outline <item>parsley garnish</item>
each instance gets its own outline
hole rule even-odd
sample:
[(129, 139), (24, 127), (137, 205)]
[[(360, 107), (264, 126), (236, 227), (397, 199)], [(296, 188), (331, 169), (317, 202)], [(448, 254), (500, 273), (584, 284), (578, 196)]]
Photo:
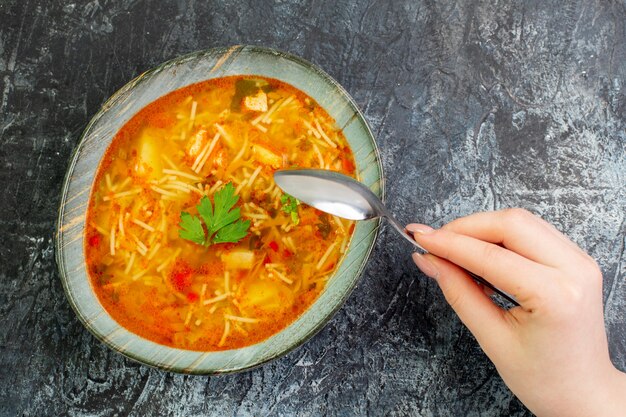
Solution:
[(283, 194), (280, 199), (282, 205), (281, 209), (286, 213), (290, 214), (292, 221), (294, 225), (298, 225), (300, 220), (298, 213), (298, 209), (297, 207), (300, 203), (300, 201), (294, 197), (288, 194)]
[(220, 190), (215, 193), (214, 198), (214, 205), (212, 205), (210, 199), (205, 195), (197, 206), (199, 217), (190, 214), (186, 212), (181, 212), (179, 227), (180, 225), (179, 236), (182, 238), (193, 242), (200, 245), (207, 246), (218, 243), (236, 243), (242, 239), (247, 235), (250, 224), (250, 220), (240, 220), (240, 207), (233, 208), (239, 199), (235, 194), (235, 189), (232, 183), (228, 183)]

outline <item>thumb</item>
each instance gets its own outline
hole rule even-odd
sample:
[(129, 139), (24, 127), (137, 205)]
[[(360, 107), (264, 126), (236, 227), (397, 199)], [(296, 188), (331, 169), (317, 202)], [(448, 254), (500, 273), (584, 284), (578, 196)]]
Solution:
[(479, 285), (472, 280), (468, 274), (459, 267), (446, 260), (430, 254), (422, 255), (414, 252), (413, 259), (416, 264), (424, 273), (432, 278), (437, 282), (447, 301), (462, 321), (472, 333), (488, 356), (497, 351), (503, 341), (507, 340), (510, 329), (505, 318), (505, 311), (492, 302)]

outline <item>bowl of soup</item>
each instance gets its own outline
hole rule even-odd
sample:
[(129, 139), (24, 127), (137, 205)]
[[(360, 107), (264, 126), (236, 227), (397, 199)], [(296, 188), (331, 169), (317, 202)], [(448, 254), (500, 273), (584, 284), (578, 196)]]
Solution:
[(177, 372), (207, 374), (235, 372), (257, 366), (291, 351), (316, 333), (342, 305), (357, 282), (375, 242), (379, 221), (353, 222), (323, 213), (282, 192), (272, 180), (275, 170), (300, 167), (333, 170), (354, 177), (384, 198), (383, 177), (377, 145), (360, 111), (345, 90), (321, 69), (295, 56), (267, 48), (238, 46), (198, 52), (169, 61), (137, 77), (112, 96), (87, 126), (71, 160), (63, 186), (56, 239), (57, 261), (66, 296), (81, 321), (97, 338), (116, 351), (145, 364)]

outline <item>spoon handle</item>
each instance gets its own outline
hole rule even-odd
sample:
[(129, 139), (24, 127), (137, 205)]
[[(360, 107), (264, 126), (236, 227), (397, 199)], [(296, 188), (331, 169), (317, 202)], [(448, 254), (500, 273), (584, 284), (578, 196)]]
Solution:
[(416, 247), (422, 254), (427, 253), (427, 251), (416, 242), (411, 234), (386, 210), (384, 216), (397, 232), (401, 235), (408, 241)]
[[(385, 216), (389, 222), (397, 232), (401, 234), (404, 238), (415, 246), (422, 254), (428, 252), (416, 242), (412, 236), (386, 209), (385, 211)], [(491, 289), (501, 297), (509, 302), (515, 306), (521, 305), (510, 295), (494, 286), (486, 280), (470, 271), (463, 268), (464, 271), (469, 275), (477, 282)]]

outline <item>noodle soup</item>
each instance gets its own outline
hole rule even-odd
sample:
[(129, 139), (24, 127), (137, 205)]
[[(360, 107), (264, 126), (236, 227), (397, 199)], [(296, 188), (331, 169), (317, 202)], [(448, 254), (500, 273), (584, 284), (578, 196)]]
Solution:
[(288, 84), (270, 78), (238, 76), (210, 80), (175, 91), (146, 106), (118, 132), (99, 166), (89, 203), (85, 241), (87, 267), (93, 287), (102, 305), (117, 322), (136, 334), (155, 342), (183, 349), (210, 351), (238, 348), (257, 343), (285, 328), (313, 303), (335, 271), (348, 246), (354, 227), (354, 223), (322, 213), (281, 192), (271, 179), (274, 170), (293, 167), (330, 169), (355, 176), (353, 153), (334, 121), (314, 100)]

